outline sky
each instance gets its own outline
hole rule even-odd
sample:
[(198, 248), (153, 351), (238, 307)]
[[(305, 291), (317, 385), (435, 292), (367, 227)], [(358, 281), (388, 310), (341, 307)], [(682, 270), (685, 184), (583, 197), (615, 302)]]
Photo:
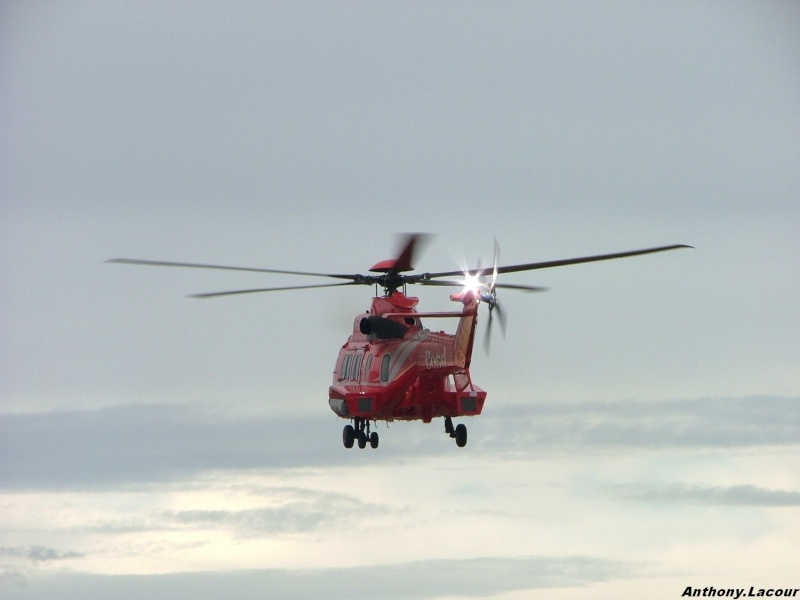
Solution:
[[(349, 598), (363, 592), (387, 599), (679, 599), (687, 589), (800, 588), (800, 314), (800, 8), (794, 2), (135, 2), (11, 2), (0, 4), (0, 328), (0, 596), (11, 599)], [(196, 300), (189, 293), (319, 282), (305, 277), (141, 267), (104, 262), (119, 257), (325, 272), (362, 273), (393, 254), (404, 231), (434, 234), (415, 262), (419, 271), (443, 271), (490, 261), (497, 238), (505, 265), (682, 243), (695, 249), (506, 276), (505, 282), (548, 287), (542, 295), (500, 290), (508, 335), (493, 335), (491, 355), (481, 352), (486, 316), (482, 313), (471, 376), (488, 394), (483, 416), (466, 419), (470, 443), (458, 449), (438, 421), (379, 424), (380, 448), (344, 450), (339, 419), (327, 407), (327, 389), (338, 351), (374, 290), (358, 287)], [(413, 288), (423, 310), (454, 310), (446, 292)]]

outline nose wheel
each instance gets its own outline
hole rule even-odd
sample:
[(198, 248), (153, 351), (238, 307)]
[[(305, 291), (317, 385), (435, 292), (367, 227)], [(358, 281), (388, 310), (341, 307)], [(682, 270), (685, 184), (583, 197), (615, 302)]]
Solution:
[(373, 450), (379, 446), (379, 437), (377, 432), (370, 432), (370, 424), (368, 420), (357, 417), (353, 419), (353, 424), (346, 425), (343, 430), (343, 444), (345, 448), (351, 448), (357, 442), (359, 448), (364, 449), (368, 443)]
[(451, 417), (445, 417), (445, 433), (455, 440), (458, 447), (464, 447), (467, 442), (467, 427), (462, 423), (454, 427)]

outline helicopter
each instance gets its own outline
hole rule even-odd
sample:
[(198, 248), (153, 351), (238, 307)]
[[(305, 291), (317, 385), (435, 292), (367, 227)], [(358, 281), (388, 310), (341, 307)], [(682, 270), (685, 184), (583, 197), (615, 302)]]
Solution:
[[(363, 285), (376, 286), (369, 309), (354, 318), (351, 334), (339, 350), (328, 395), (329, 408), (339, 417), (350, 422), (343, 427), (342, 440), (345, 448), (379, 447), (379, 435), (373, 428), (379, 421), (418, 420), (428, 423), (437, 418), (444, 418), (444, 431), (460, 448), (467, 445), (467, 426), (463, 423), (454, 426), (453, 418), (478, 416), (482, 413), (487, 392), (473, 383), (470, 371), (480, 303), (489, 307), (484, 347), (488, 354), (495, 313), (505, 334), (506, 316), (497, 300), (497, 289), (506, 289), (525, 292), (543, 292), (546, 288), (521, 284), (497, 282), (498, 275), (622, 258), (692, 247), (684, 244), (678, 244), (607, 254), (503, 266), (499, 265), (499, 246), (495, 239), (493, 266), (466, 270), (414, 273), (413, 262), (417, 249), (428, 236), (424, 234), (407, 234), (395, 257), (374, 264), (367, 275), (327, 273), (121, 258), (112, 259), (106, 262), (151, 266), (226, 270), (327, 278), (341, 281), (331, 283), (260, 288), (193, 294), (188, 297), (204, 299), (253, 293)], [(450, 296), (450, 300), (461, 305), (460, 310), (440, 312), (417, 311), (418, 298), (406, 294), (409, 285), (461, 288)], [(455, 333), (427, 329), (422, 322), (429, 320), (456, 319)]]

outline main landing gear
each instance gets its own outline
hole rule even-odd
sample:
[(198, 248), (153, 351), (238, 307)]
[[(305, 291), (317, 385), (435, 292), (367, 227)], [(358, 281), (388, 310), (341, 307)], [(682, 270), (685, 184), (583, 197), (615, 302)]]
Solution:
[(379, 437), (377, 432), (370, 432), (370, 424), (368, 420), (359, 417), (355, 417), (352, 424), (346, 425), (343, 430), (343, 443), (346, 448), (352, 448), (356, 440), (360, 449), (364, 449), (368, 442), (373, 449), (377, 448), (379, 444)]
[[(379, 447), (379, 437), (377, 431), (370, 432), (370, 422), (366, 419), (359, 417), (355, 417), (352, 424), (348, 424), (344, 426), (342, 436), (344, 447), (350, 449), (357, 441), (359, 449), (364, 449), (368, 442), (372, 449)], [(455, 440), (457, 447), (464, 447), (467, 442), (467, 428), (462, 422), (456, 426), (453, 425), (452, 418), (448, 416), (445, 419), (445, 433)]]
[(447, 416), (445, 419), (445, 433), (455, 440), (458, 447), (464, 447), (467, 442), (467, 427), (462, 423), (454, 427), (451, 417)]

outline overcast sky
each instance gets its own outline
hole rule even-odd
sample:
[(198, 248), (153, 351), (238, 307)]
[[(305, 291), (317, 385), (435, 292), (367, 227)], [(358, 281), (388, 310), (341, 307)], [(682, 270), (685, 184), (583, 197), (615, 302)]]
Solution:
[[(687, 587), (800, 588), (795, 561), (800, 551), (800, 7), (792, 2), (10, 2), (0, 4), (0, 270), (0, 596), (17, 599), (192, 598), (475, 598), (678, 599)], [(491, 357), (475, 350), (472, 378), (489, 393), (483, 416), (470, 419), (468, 447), (458, 449), (438, 421), (381, 425), (379, 450), (344, 450), (340, 422), (327, 406), (327, 389), (338, 350), (374, 290), (364, 287), (193, 300), (188, 293), (319, 282), (275, 275), (136, 267), (103, 262), (119, 256), (322, 272), (364, 272), (396, 251), (398, 232), (436, 233), (415, 262), (424, 272), (488, 262), (496, 237), (506, 265), (685, 242), (697, 249), (511, 275), (504, 282), (546, 286), (547, 294), (500, 293), (509, 323), (507, 337), (494, 336)], [(416, 288), (424, 310), (451, 310), (446, 292)]]

